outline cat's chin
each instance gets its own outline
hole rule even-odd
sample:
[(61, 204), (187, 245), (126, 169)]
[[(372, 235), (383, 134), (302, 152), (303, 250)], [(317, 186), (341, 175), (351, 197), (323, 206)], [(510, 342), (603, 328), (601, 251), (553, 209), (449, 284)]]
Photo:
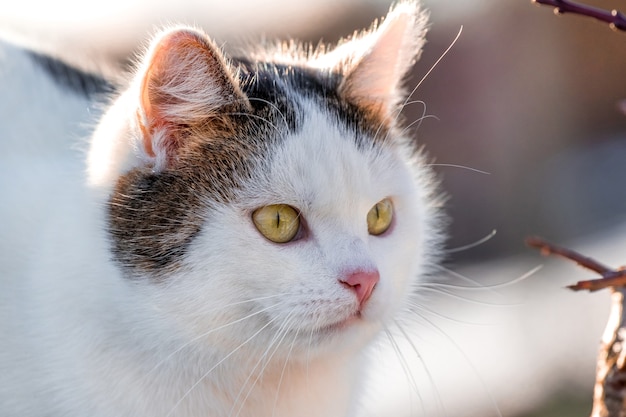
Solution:
[(363, 324), (363, 318), (360, 312), (356, 312), (356, 313), (346, 318), (334, 323), (324, 326), (317, 330), (317, 333), (324, 335), (332, 335), (339, 334), (345, 332), (348, 328), (359, 326), (359, 324)]
[(313, 336), (314, 344), (320, 349), (325, 350), (326, 348), (343, 350), (344, 348), (350, 351), (361, 348), (370, 342), (380, 330), (381, 326), (379, 322), (370, 320), (364, 317), (360, 312), (356, 312), (348, 317), (316, 329)]

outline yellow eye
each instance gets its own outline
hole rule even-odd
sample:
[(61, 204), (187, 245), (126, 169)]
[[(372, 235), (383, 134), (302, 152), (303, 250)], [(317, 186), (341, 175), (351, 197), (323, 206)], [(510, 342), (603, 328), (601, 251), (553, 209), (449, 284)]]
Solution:
[(300, 227), (299, 213), (291, 206), (283, 204), (275, 204), (262, 207), (254, 211), (252, 218), (255, 225), (259, 232), (268, 239), (277, 243), (286, 243), (294, 239)]
[(367, 215), (368, 232), (372, 235), (380, 235), (388, 230), (392, 222), (393, 216), (393, 206), (390, 199), (386, 198), (374, 205)]

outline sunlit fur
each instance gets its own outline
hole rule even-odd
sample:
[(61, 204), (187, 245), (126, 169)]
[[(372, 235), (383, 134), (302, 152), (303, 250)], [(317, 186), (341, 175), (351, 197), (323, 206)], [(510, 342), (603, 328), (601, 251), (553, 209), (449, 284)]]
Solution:
[[(441, 238), (439, 205), (432, 177), (398, 122), (398, 107), (404, 99), (401, 80), (420, 51), (406, 49), (424, 33), (424, 19), (417, 5), (406, 1), (391, 13), (381, 32), (372, 32), (368, 48), (357, 38), (361, 59), (345, 59), (340, 97), (361, 106), (364, 124), (376, 120), (379, 125), (355, 130), (316, 98), (294, 90), (286, 97), (298, 110), (297, 130), (290, 127), (277, 107), (272, 120), (259, 120), (260, 133), (277, 138), (263, 149), (262, 158), (235, 169), (254, 169), (233, 179), (226, 194), (203, 192), (223, 178), (211, 178), (211, 168), (199, 166), (195, 176), (209, 185), (190, 184), (198, 201), (170, 200), (201, 221), (185, 249), (161, 270), (119, 252), (127, 238), (136, 247), (143, 243), (135, 234), (113, 229), (127, 225), (116, 215), (143, 209), (142, 202), (123, 212), (115, 209), (127, 196), (121, 195), (120, 183), (176, 172), (179, 149), (164, 144), (171, 132), (152, 128), (143, 88), (151, 64), (139, 68), (135, 79), (110, 108), (94, 134), (88, 160), (88, 186), (69, 180), (36, 241), (30, 243), (35, 261), (1, 292), (20, 296), (2, 296), (0, 330), (0, 415), (72, 417), (198, 416), (303, 417), (358, 415), (360, 388), (368, 367), (368, 345), (411, 306), (412, 288), (437, 260)], [(271, 243), (255, 229), (251, 216), (255, 209), (270, 204), (287, 204), (299, 210), (304, 230), (299, 238), (285, 244)], [(378, 270), (381, 278), (366, 305), (360, 307), (353, 291), (339, 281), (352, 270)], [(386, 198), (392, 199), (395, 217), (389, 230), (377, 237), (368, 234), (366, 217), (373, 205)], [(250, 107), (227, 60), (218, 56), (216, 62), (229, 75), (210, 88), (231, 92), (244, 111)], [(198, 116), (200, 98), (192, 97), (191, 107), (179, 106), (173, 116), (185, 121), (185, 107)], [(368, 87), (373, 75), (380, 74), (390, 88)], [(156, 39), (144, 63), (168, 45)], [(213, 89), (206, 94), (207, 105), (223, 105)], [(211, 135), (194, 128), (191, 140), (201, 142)], [(309, 67), (332, 73), (334, 66), (320, 68), (321, 56)], [(382, 50), (395, 45), (396, 53), (379, 58)], [(157, 225), (146, 225), (148, 233), (162, 232)], [(177, 228), (162, 239), (177, 240)], [(151, 219), (159, 219), (160, 212), (142, 213)], [(2, 279), (18, 272), (1, 269)], [(169, 219), (168, 226), (181, 222), (185, 219)], [(350, 51), (348, 41), (340, 49)], [(191, 88), (199, 81), (190, 77)]]

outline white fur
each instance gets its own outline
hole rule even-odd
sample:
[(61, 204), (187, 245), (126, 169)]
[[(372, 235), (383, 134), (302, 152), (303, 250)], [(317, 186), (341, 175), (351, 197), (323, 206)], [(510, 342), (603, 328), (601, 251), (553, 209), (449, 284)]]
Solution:
[[(50, 227), (54, 230), (42, 243), (40, 258), (28, 278), (17, 285), (24, 302), (3, 325), (4, 348), (0, 354), (0, 364), (19, 364), (14, 374), (1, 374), (0, 395), (2, 415), (41, 415), (41, 407), (57, 416), (166, 416), (188, 389), (192, 389), (171, 415), (190, 416), (227, 416), (231, 411), (233, 398), (243, 389), (237, 404), (242, 404), (241, 416), (354, 416), (357, 396), (354, 389), (366, 364), (360, 350), (401, 307), (408, 294), (408, 278), (419, 272), (426, 218), (415, 214), (420, 212), (419, 189), (399, 156), (388, 150), (377, 155), (358, 152), (352, 142), (317, 109), (311, 107), (305, 135), (290, 137), (272, 160), (258, 186), (273, 192), (250, 200), (246, 207), (222, 207), (209, 215), (208, 226), (197, 240), (184, 271), (170, 278), (166, 286), (126, 280), (110, 262), (101, 221), (103, 206), (71, 198), (58, 202), (61, 215)], [(254, 228), (248, 212), (257, 206), (278, 201), (299, 207), (314, 237), (284, 248), (266, 241)], [(381, 279), (363, 313), (363, 321), (328, 340), (311, 332), (352, 315), (357, 307), (354, 294), (337, 281), (343, 270), (370, 264), (380, 269)], [(397, 220), (392, 233), (383, 237), (368, 236), (365, 218), (370, 207), (384, 197), (393, 197)], [(286, 319), (292, 331), (279, 344), (271, 342)], [(263, 313), (216, 331), (212, 330), (264, 309)], [(273, 358), (253, 369), (268, 347), (270, 356), (277, 345)], [(263, 366), (262, 376), (244, 403), (248, 390)], [(225, 357), (226, 361), (203, 378), (206, 372)], [(252, 336), (270, 321), (267, 330)], [(35, 392), (40, 402), (30, 399)]]
[[(258, 191), (253, 189), (247, 207), (222, 207), (210, 215), (202, 235), (197, 239), (185, 270), (163, 285), (127, 281), (110, 262), (102, 222), (103, 206), (85, 201), (83, 191), (56, 203), (58, 216), (51, 216), (50, 233), (43, 234), (38, 260), (30, 274), (10, 291), (21, 293), (21, 304), (4, 324), (0, 362), (4, 371), (10, 360), (13, 372), (0, 375), (0, 409), (3, 415), (41, 415), (41, 409), (58, 416), (165, 416), (197, 381), (201, 381), (180, 404), (172, 416), (227, 416), (231, 411), (233, 399), (212, 394), (218, 392), (235, 397), (244, 388), (237, 403), (243, 405), (242, 416), (353, 416), (357, 402), (353, 391), (366, 364), (360, 350), (395, 313), (408, 295), (408, 279), (419, 272), (427, 213), (420, 217), (419, 188), (399, 156), (390, 150), (377, 154), (357, 151), (352, 142), (317, 109), (311, 105), (303, 134), (287, 138), (279, 153), (275, 155), (257, 186), (273, 192), (254, 198)], [(277, 200), (300, 208), (314, 237), (282, 248), (266, 241), (254, 228), (248, 211)], [(311, 334), (315, 328), (336, 322), (356, 311), (355, 295), (338, 283), (343, 270), (370, 264), (379, 268), (382, 278), (363, 314), (363, 322), (328, 340)], [(370, 207), (384, 197), (393, 197), (397, 221), (392, 233), (383, 237), (368, 236), (365, 218)], [(251, 373), (263, 353), (279, 346), (247, 400), (243, 401), (257, 374)], [(271, 345), (279, 327), (290, 318), (291, 331), (280, 344)], [(199, 336), (265, 308), (265, 312), (203, 337)], [(239, 349), (240, 345), (271, 320), (273, 324)], [(205, 372), (228, 356), (221, 365), (203, 379)], [(276, 390), (285, 367), (283, 381)]]
[[(137, 99), (129, 90), (108, 113), (95, 133), (89, 158), (87, 187), (76, 174), (57, 183), (59, 192), (45, 196), (46, 205), (38, 207), (43, 220), (18, 246), (6, 245), (0, 257), (0, 416), (67, 417), (205, 416), (290, 417), (355, 416), (358, 412), (360, 387), (367, 368), (367, 349), (381, 329), (407, 306), (411, 284), (427, 266), (435, 219), (430, 202), (430, 178), (416, 161), (408, 160), (399, 144), (359, 149), (348, 131), (333, 122), (334, 118), (311, 101), (302, 101), (305, 117), (300, 133), (291, 133), (267, 158), (255, 181), (239, 191), (239, 204), (215, 205), (204, 213), (206, 220), (182, 265), (163, 282), (128, 278), (112, 260), (105, 221), (106, 200), (119, 174), (146, 161), (137, 143), (138, 127), (134, 124)], [(290, 204), (299, 209), (309, 232), (305, 238), (286, 245), (271, 244), (254, 227), (250, 213), (260, 206), (276, 203)], [(359, 308), (355, 293), (339, 282), (343, 275), (358, 268), (378, 268), (381, 279), (358, 319), (340, 330), (322, 330), (354, 316)], [(391, 231), (378, 237), (367, 234), (366, 216), (371, 207), (383, 198), (392, 198), (396, 219)], [(19, 210), (3, 210), (3, 224), (15, 224)], [(21, 207), (27, 199), (17, 189), (7, 204)], [(3, 233), (2, 242), (12, 242), (20, 232)], [(16, 265), (11, 258), (26, 253), (29, 261)], [(22, 163), (22, 175), (29, 169)]]
[[(56, 211), (57, 206), (54, 202), (74, 193), (64, 185), (69, 182), (80, 184), (84, 164), (82, 150), (87, 146), (84, 140), (100, 112), (85, 100), (59, 88), (51, 82), (21, 49), (0, 40), (0, 277), (0, 300), (3, 294), (12, 297), (8, 281), (21, 279), (36, 259), (36, 247), (39, 243), (48, 218)], [(7, 304), (0, 302), (0, 308)]]

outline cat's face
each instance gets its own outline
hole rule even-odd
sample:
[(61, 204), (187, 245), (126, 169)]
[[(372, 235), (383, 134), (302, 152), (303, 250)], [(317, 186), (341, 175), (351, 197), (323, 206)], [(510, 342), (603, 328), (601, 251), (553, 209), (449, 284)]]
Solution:
[(328, 350), (360, 348), (407, 306), (412, 284), (424, 269), (440, 237), (434, 230), (437, 218), (430, 175), (410, 151), (397, 120), (402, 98), (400, 81), (420, 50), (424, 21), (416, 7), (401, 3), (377, 30), (340, 46), (333, 52), (298, 58), (271, 55), (227, 61), (211, 41), (199, 33), (188, 29), (171, 30), (155, 41), (133, 85), (109, 114), (129, 113), (111, 141), (110, 128), (97, 134), (89, 159), (113, 158), (115, 162), (90, 166), (91, 183), (108, 190), (108, 228), (113, 259), (127, 280), (142, 288), (158, 311), (165, 312), (174, 331), (198, 346), (230, 352), (272, 348), (298, 359)]
[[(311, 107), (300, 132), (287, 135), (281, 145), (272, 149), (268, 163), (242, 191), (236, 204), (220, 205), (206, 212), (206, 223), (190, 248), (186, 266), (190, 269), (168, 288), (179, 287), (181, 298), (194, 301), (172, 306), (195, 323), (205, 321), (206, 331), (237, 318), (260, 312), (239, 326), (247, 330), (237, 332), (242, 342), (268, 323), (270, 328), (256, 337), (265, 347), (277, 332), (285, 331), (286, 349), (293, 349), (292, 355), (310, 354), (310, 350), (346, 344), (360, 346), (402, 309), (409, 294), (408, 281), (415, 279), (424, 261), (421, 236), (426, 229), (422, 204), (411, 172), (393, 147), (373, 145), (359, 149), (352, 134), (339, 127), (318, 109)], [(282, 243), (272, 242), (255, 224), (253, 217), (257, 209), (276, 204), (289, 205), (297, 214), (298, 229), (293, 240)], [(368, 231), (368, 215), (382, 201), (390, 201), (392, 216), (385, 231)], [(364, 295), (347, 283), (350, 276), (359, 273), (366, 275), (356, 285), (371, 286), (371, 294)], [(233, 313), (216, 322), (204, 311), (216, 308)]]

